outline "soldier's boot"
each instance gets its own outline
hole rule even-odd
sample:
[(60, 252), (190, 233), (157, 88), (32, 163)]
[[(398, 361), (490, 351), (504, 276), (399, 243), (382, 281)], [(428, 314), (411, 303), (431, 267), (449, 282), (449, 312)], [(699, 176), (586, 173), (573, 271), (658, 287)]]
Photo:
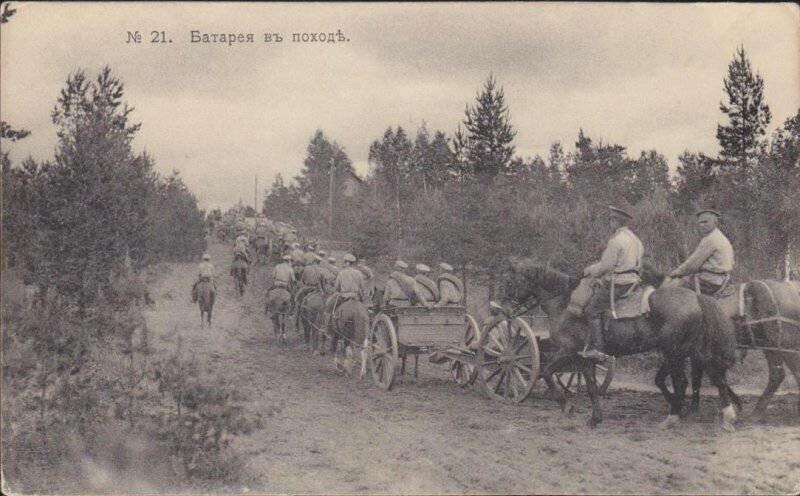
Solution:
[(597, 360), (603, 362), (609, 360), (611, 357), (602, 352), (604, 347), (603, 334), (603, 322), (601, 318), (590, 318), (588, 321), (590, 329), (590, 338), (588, 343), (587, 350), (579, 353), (581, 357)]

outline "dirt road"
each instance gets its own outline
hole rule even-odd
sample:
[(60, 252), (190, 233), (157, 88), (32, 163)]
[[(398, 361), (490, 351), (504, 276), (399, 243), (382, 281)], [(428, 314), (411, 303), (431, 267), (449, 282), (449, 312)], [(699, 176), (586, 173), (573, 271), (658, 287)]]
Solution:
[[(605, 422), (594, 431), (585, 426), (588, 405), (583, 397), (574, 416), (563, 414), (556, 404), (538, 395), (520, 405), (502, 404), (485, 398), (476, 388), (461, 389), (448, 378), (445, 368), (421, 361), (419, 379), (407, 376), (389, 393), (366, 381), (348, 380), (335, 370), (331, 357), (312, 357), (292, 330), (288, 346), (277, 345), (261, 308), (267, 284), (266, 269), (258, 267), (244, 297), (236, 296), (227, 269), (230, 248), (217, 244), (210, 251), (221, 275), (212, 329), (200, 329), (197, 307), (190, 304), (187, 292), (195, 272), (193, 265), (175, 265), (152, 291), (158, 303), (147, 315), (155, 346), (169, 346), (177, 332), (210, 370), (222, 371), (249, 396), (248, 407), (265, 415), (265, 429), (235, 441), (235, 447), (243, 454), (253, 481), (246, 487), (231, 490), (276, 493), (735, 493), (787, 493), (800, 491), (800, 424), (796, 412), (797, 394), (776, 397), (767, 425), (741, 421), (735, 434), (724, 433), (718, 428), (716, 398), (704, 396), (701, 415), (665, 432), (656, 427), (666, 414), (666, 405), (658, 393), (614, 388), (604, 402)], [(745, 396), (745, 412), (751, 411), (756, 398)]]

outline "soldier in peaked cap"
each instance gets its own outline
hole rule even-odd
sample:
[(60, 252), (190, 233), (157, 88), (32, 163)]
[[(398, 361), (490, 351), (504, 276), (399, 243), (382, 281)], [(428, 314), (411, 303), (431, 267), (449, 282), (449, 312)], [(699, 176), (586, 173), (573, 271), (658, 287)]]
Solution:
[(717, 226), (721, 216), (719, 212), (709, 209), (697, 211), (697, 225), (703, 236), (695, 250), (688, 259), (670, 273), (670, 277), (681, 277), (683, 286), (700, 292), (704, 294), (715, 294), (727, 284), (734, 266), (734, 251), (730, 242)]
[(415, 281), (415, 287), (416, 291), (420, 296), (420, 303), (424, 306), (432, 307), (434, 303), (439, 300), (439, 291), (436, 283), (428, 277), (431, 268), (424, 264), (417, 264), (415, 267), (417, 273), (414, 277)]
[(453, 274), (453, 267), (445, 262), (438, 264), (441, 271), (437, 279), (440, 296), (439, 300), (435, 306), (460, 305), (462, 301), (463, 289), (463, 282)]
[(605, 360), (609, 357), (603, 353), (603, 314), (610, 306), (611, 289), (613, 284), (616, 299), (623, 297), (639, 283), (642, 265), (643, 245), (639, 238), (629, 229), (628, 225), (632, 217), (628, 212), (613, 206), (609, 206), (611, 235), (600, 260), (584, 269), (583, 275), (594, 279), (595, 289), (584, 313), (590, 324), (591, 335), (587, 343), (587, 351), (582, 353), (583, 357)]

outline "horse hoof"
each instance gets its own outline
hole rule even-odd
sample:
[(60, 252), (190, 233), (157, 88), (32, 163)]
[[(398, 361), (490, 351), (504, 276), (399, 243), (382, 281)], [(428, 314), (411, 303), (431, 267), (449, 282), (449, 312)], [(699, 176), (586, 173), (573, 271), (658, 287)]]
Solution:
[(671, 414), (663, 421), (659, 424), (659, 428), (663, 430), (669, 429), (673, 427), (678, 424), (680, 420), (678, 415)]

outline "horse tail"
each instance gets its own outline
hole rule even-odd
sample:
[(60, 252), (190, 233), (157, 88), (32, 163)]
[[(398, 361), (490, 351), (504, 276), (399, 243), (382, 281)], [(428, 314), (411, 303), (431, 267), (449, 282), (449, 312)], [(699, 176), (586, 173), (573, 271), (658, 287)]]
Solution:
[(723, 371), (735, 366), (737, 345), (735, 335), (735, 328), (733, 322), (725, 313), (717, 301), (712, 297), (700, 294), (697, 299), (701, 309), (703, 321), (703, 342), (701, 351), (706, 360), (711, 360), (711, 364), (720, 367)]

